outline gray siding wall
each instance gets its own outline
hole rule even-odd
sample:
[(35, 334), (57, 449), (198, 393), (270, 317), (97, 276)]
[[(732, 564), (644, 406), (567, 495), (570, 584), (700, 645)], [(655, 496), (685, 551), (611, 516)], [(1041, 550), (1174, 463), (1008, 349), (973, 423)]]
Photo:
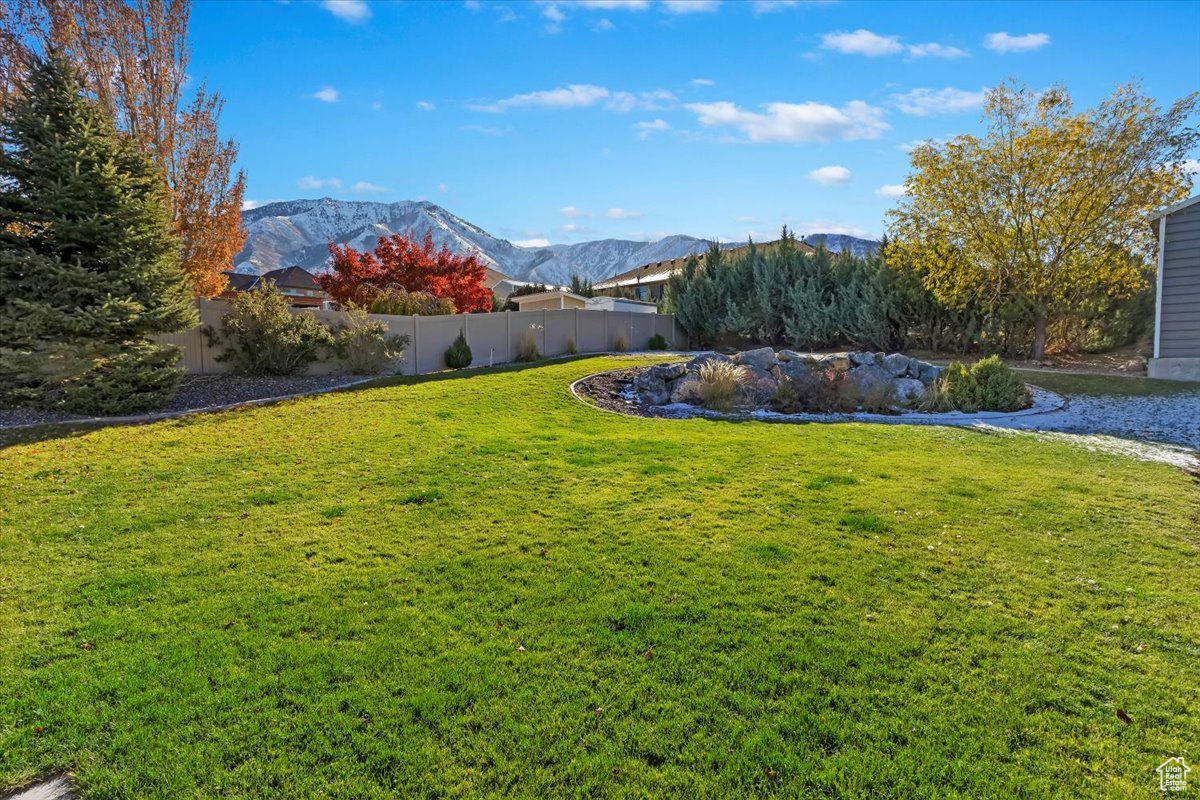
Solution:
[(1162, 280), (1161, 326), (1159, 334), (1159, 358), (1189, 358), (1200, 357), (1200, 203), (1181, 210), (1167, 217)]

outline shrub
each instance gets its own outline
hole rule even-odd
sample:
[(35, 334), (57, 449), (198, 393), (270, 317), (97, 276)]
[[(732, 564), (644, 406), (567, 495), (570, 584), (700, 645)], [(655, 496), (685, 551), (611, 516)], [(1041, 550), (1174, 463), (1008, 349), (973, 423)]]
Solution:
[(538, 333), (541, 329), (540, 325), (530, 325), (518, 342), (517, 351), (514, 361), (530, 363), (538, 361), (541, 357), (538, 347)]
[(427, 316), (450, 315), (456, 313), (455, 305), (451, 299), (438, 297), (425, 292), (410, 292), (401, 287), (393, 287), (388, 289), (373, 290), (365, 289), (362, 294), (363, 303), (370, 313), (393, 315), (412, 315)]
[(445, 351), (444, 360), (447, 367), (451, 369), (461, 369), (471, 365), (473, 358), (473, 354), (466, 340), (464, 331), (460, 329), (460, 332), (449, 348)]
[(664, 336), (656, 333), (648, 340), (647, 349), (661, 351), (667, 350), (669, 345), (668, 342)]
[(846, 373), (829, 370), (817, 370), (808, 372), (795, 379), (783, 378), (772, 405), (774, 409), (783, 413), (840, 413), (854, 410), (854, 404), (847, 389)]
[(180, 352), (177, 347), (157, 344), (144, 340), (135, 340), (119, 344), (98, 345), (82, 351), (77, 348), (63, 349), (58, 358), (46, 353), (64, 372), (60, 379), (48, 381), (42, 384), (38, 405), (77, 414), (104, 416), (149, 412), (162, 408), (171, 401), (184, 375), (178, 365)]
[(898, 402), (895, 385), (889, 382), (877, 385), (868, 390), (861, 400), (860, 404), (861, 410), (868, 413), (885, 414), (895, 413), (894, 408)]
[(286, 299), (272, 283), (238, 295), (234, 298), (232, 311), (225, 315), (218, 332), (208, 331), (211, 344), (224, 343), (227, 347), (217, 360), (231, 362), (234, 372), (247, 375), (293, 375), (303, 373), (311, 363), (320, 359), (334, 344), (334, 338), (329, 329), (309, 313), (291, 313)]
[(960, 362), (953, 362), (947, 369), (944, 375), (946, 393), (954, 407), (965, 412), (990, 411), (1014, 411), (1029, 405), (1029, 392), (1014, 371), (1002, 362), (998, 356), (993, 355), (977, 362), (969, 369)]
[(622, 353), (627, 352), (629, 348), (629, 342), (627, 337), (622, 333), (618, 333), (614, 342), (613, 348), (615, 352)]
[(575, 338), (573, 337), (569, 337), (566, 344), (566, 355), (574, 355), (578, 353), (578, 350)]
[(726, 361), (710, 360), (700, 366), (698, 376), (700, 380), (698, 391), (702, 406), (716, 410), (724, 410), (730, 407), (738, 393), (741, 382), (745, 372), (744, 368)]
[(343, 367), (352, 374), (365, 375), (379, 374), (392, 363), (402, 358), (409, 341), (408, 335), (390, 335), (386, 323), (370, 319), (366, 310), (355, 306), (346, 308), (346, 320), (335, 332), (334, 349)]

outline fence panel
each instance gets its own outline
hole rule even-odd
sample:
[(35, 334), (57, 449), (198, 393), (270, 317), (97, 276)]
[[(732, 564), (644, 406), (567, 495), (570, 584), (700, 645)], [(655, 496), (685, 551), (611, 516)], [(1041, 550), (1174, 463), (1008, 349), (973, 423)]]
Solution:
[[(566, 354), (569, 340), (574, 339), (576, 350), (582, 353), (612, 351), (619, 335), (623, 336), (629, 350), (643, 350), (654, 332), (662, 333), (675, 348), (686, 346), (687, 339), (673, 315), (667, 315), (567, 309), (538, 311), (422, 317), (383, 315), (371, 315), (371, 319), (383, 322), (391, 334), (409, 336), (402, 372), (411, 375), (444, 370), (444, 353), (461, 330), (465, 331), (473, 356), (472, 366), (507, 363), (514, 359), (521, 338), (532, 329), (540, 353), (549, 356)], [(229, 371), (229, 365), (215, 360), (221, 349), (209, 346), (203, 332), (204, 327), (218, 328), (231, 305), (224, 301), (200, 300), (199, 305), (201, 324), (194, 329), (153, 337), (154, 341), (181, 347), (181, 366), (190, 374), (218, 374)], [(340, 312), (314, 309), (294, 309), (293, 313), (311, 313), (325, 324), (335, 327), (344, 321), (345, 315)], [(337, 362), (329, 361), (312, 364), (311, 374), (328, 374), (338, 370)]]

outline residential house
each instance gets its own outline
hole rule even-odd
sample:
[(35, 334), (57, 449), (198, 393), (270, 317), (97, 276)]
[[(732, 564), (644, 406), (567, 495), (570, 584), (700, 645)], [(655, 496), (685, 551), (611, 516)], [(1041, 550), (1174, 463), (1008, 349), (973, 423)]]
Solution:
[[(670, 276), (683, 270), (690, 256), (646, 264), (610, 277), (597, 283), (592, 287), (598, 292), (622, 290), (632, 291), (637, 300), (661, 302), (667, 282)], [(814, 247), (798, 242), (794, 246), (802, 252), (809, 253), (817, 252)], [(777, 246), (778, 241), (754, 245), (760, 249), (770, 249)], [(727, 253), (736, 253), (746, 249), (750, 245), (743, 245), (727, 249)], [(703, 253), (696, 256), (702, 264), (707, 254)]]
[(586, 307), (587, 298), (562, 290), (554, 290), (525, 295), (511, 298), (518, 305), (518, 311), (570, 309), (582, 309)]
[(634, 300), (624, 298), (604, 296), (598, 296), (587, 299), (586, 304), (586, 310), (605, 311), (616, 311), (653, 314), (657, 312), (657, 303), (653, 302)]
[(327, 295), (316, 282), (313, 275), (302, 267), (295, 266), (275, 270), (259, 275), (225, 272), (229, 283), (219, 297), (223, 299), (231, 299), (239, 293), (252, 290), (269, 282), (273, 283), (288, 300), (291, 307), (327, 307), (329, 299)]
[(1158, 236), (1158, 254), (1153, 356), (1148, 365), (1149, 377), (1200, 381), (1200, 194), (1157, 213), (1150, 221)]

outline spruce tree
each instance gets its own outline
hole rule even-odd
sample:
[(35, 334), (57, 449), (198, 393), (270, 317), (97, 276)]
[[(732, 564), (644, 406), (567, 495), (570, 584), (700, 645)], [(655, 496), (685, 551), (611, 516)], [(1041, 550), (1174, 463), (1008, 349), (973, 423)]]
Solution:
[(146, 336), (180, 330), (197, 323), (197, 315), (179, 262), (180, 242), (172, 232), (165, 180), (155, 167), (82, 90), (78, 77), (66, 61), (53, 55), (31, 62), (18, 97), (0, 112), (0, 366), (0, 399), (84, 413), (117, 413), (144, 410), (166, 403), (183, 375), (177, 367), (178, 349), (149, 342)]

